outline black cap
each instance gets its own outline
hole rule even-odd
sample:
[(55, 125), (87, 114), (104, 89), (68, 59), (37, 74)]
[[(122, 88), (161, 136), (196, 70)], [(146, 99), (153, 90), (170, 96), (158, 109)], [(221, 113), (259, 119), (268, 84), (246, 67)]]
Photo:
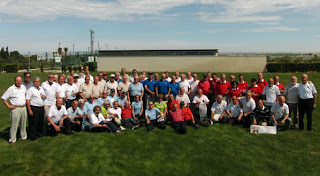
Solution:
[(115, 89), (111, 88), (113, 89), (110, 89), (111, 92), (115, 92)]
[(208, 75), (209, 74), (205, 73), (204, 72), (203, 77), (207, 77)]
[(150, 70), (149, 75), (152, 75), (154, 73), (151, 71)]
[(181, 101), (180, 104), (185, 104), (185, 102), (183, 101)]
[(251, 82), (256, 82), (257, 80), (255, 78), (251, 78)]

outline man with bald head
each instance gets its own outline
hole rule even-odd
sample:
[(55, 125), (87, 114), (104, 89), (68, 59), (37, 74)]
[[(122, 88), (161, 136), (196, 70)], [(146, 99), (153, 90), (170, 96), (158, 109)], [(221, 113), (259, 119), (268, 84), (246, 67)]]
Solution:
[(298, 120), (297, 111), (299, 102), (299, 98), (298, 91), (299, 83), (297, 83), (297, 77), (292, 75), (290, 79), (291, 83), (287, 85), (284, 91), (284, 95), (286, 99), (286, 103), (289, 107), (289, 117), (291, 117), (291, 113), (293, 113), (293, 118), (292, 116), (294, 126), (297, 128), (298, 128)]
[(179, 72), (175, 72), (176, 80), (176, 81), (178, 84), (181, 80)]
[(307, 128), (310, 132), (312, 129), (312, 110), (316, 108), (317, 92), (317, 91), (313, 83), (309, 83), (308, 80), (308, 75), (303, 73), (301, 77), (302, 83), (300, 83), (298, 87), (299, 101), (299, 130), (303, 130), (304, 128), (304, 121), (303, 123), (304, 114), (308, 115), (307, 116)]
[[(26, 126), (27, 115), (26, 106), (26, 92), (27, 92), (26, 88), (22, 83), (22, 77), (20, 76), (16, 76), (14, 80), (14, 85), (8, 88), (1, 98), (6, 106), (11, 110), (10, 114), (10, 118), (11, 124), (9, 136), (9, 143), (15, 144), (16, 140), (16, 135), (18, 128), (20, 122), (20, 135), (23, 140), (27, 139)], [(8, 100), (9, 98), (10, 104), (9, 104), (7, 100)]]
[(292, 121), (290, 117), (289, 116), (289, 108), (287, 104), (285, 102), (285, 97), (283, 96), (279, 96), (279, 98), (278, 102), (277, 102), (272, 105), (271, 112), (271, 117), (273, 125), (278, 127), (279, 124), (284, 124), (283, 130), (288, 130), (290, 126), (291, 121)]
[(191, 86), (191, 83), (194, 79), (192, 76), (191, 72), (187, 72), (186, 79), (189, 83)]
[(184, 90), (184, 93), (188, 95), (188, 97), (191, 91), (190, 87), (190, 83), (185, 79), (186, 77), (186, 75), (185, 74), (181, 74), (181, 81), (179, 83), (179, 87), (182, 88), (183, 86)]
[(265, 101), (264, 100), (264, 105), (268, 107), (270, 110), (271, 108), (271, 106), (275, 103), (276, 103), (278, 99), (281, 94), (278, 86), (274, 85), (274, 80), (271, 78), (269, 78), (268, 81), (268, 85), (264, 87), (263, 92), (262, 91), (263, 98)]
[(242, 125), (245, 127), (249, 127), (252, 122), (251, 120), (251, 116), (253, 112), (253, 111), (256, 107), (256, 103), (255, 102), (252, 98), (251, 95), (252, 97), (251, 91), (247, 91), (244, 97), (240, 99), (240, 107), (241, 107), (243, 111), (243, 115), (241, 119), (243, 119), (244, 124)]
[(263, 75), (260, 71), (260, 73), (258, 73), (258, 79), (257, 84), (261, 89), (262, 91), (266, 85), (267, 86), (268, 83), (266, 83), (268, 82), (263, 79)]

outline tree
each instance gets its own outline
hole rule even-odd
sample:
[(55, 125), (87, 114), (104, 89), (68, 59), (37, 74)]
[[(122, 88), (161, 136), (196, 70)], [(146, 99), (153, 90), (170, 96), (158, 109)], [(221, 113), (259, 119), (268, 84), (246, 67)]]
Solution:
[(7, 59), (9, 56), (9, 54), (8, 45), (6, 48), (6, 52), (5, 53)]
[(0, 58), (5, 59), (6, 59), (6, 56), (4, 48), (2, 46), (0, 53)]
[(62, 50), (61, 46), (59, 49), (58, 47), (58, 52), (61, 57)]
[(66, 46), (64, 49), (65, 53), (65, 58), (67, 56), (68, 48)]

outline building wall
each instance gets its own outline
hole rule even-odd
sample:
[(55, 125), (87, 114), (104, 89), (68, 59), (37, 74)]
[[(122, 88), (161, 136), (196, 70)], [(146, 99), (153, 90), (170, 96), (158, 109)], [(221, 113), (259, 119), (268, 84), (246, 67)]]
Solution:
[(172, 72), (176, 71), (185, 72), (189, 71), (194, 72), (204, 72), (208, 71), (215, 72), (237, 72), (241, 73), (248, 72), (263, 72), (266, 65), (266, 57), (259, 56), (253, 57), (222, 56), (193, 56), (171, 57), (104, 57), (100, 56), (97, 60), (97, 71), (120, 71), (123, 67), (130, 71), (133, 69), (137, 69), (139, 71), (151, 71), (160, 72), (167, 71)]

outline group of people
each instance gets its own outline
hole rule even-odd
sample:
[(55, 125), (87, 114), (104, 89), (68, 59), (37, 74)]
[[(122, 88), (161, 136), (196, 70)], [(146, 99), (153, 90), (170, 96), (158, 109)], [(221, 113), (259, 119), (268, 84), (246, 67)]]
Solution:
[(143, 72), (139, 75), (135, 68), (130, 76), (126, 73), (126, 69), (122, 68), (120, 73), (110, 74), (106, 73), (99, 73), (93, 77), (87, 67), (82, 67), (79, 75), (72, 70), (68, 76), (63, 74), (59, 75), (49, 74), (48, 79), (42, 83), (39, 77), (34, 77), (31, 83), (31, 72), (24, 73), (23, 78), (17, 75), (14, 79), (14, 83), (1, 97), (6, 106), (11, 110), (10, 116), (11, 124), (9, 142), (15, 144), (19, 123), (21, 140), (27, 139), (26, 125), (27, 119), (29, 123), (28, 137), (33, 141), (44, 135), (57, 135), (58, 132), (63, 131), (68, 135), (73, 134), (72, 130), (77, 131), (85, 130), (94, 131), (106, 131), (121, 134), (127, 129), (135, 129), (145, 125), (147, 131), (152, 131), (157, 127), (164, 130), (169, 123), (178, 133), (183, 134), (187, 133), (187, 124), (197, 129), (201, 126), (206, 127), (210, 124), (218, 123), (241, 124), (246, 127), (252, 125), (268, 125), (281, 126), (283, 130), (288, 130), (292, 121), (290, 115), (293, 119), (293, 127), (304, 130), (303, 118), (305, 113), (307, 117), (307, 129), (311, 131), (312, 123), (312, 111), (316, 106), (317, 92), (313, 83), (308, 80), (308, 75), (302, 74), (300, 84), (295, 76), (291, 76), (291, 83), (284, 87), (279, 81), (279, 76), (264, 81), (262, 73), (258, 73), (258, 78), (251, 78), (251, 86), (244, 80), (244, 76), (240, 73), (238, 82), (233, 74), (228, 82), (225, 74), (218, 76), (209, 72), (203, 74), (203, 78), (198, 80), (198, 74), (181, 74), (177, 72), (170, 77), (168, 72), (160, 74), (149, 72)]

